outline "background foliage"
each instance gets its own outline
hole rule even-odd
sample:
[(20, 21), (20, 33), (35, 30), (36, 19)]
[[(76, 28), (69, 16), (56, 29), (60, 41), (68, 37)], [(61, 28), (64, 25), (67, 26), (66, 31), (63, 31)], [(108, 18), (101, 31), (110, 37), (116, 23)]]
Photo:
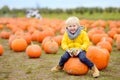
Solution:
[[(52, 18), (66, 19), (68, 16), (75, 15), (81, 19), (86, 19), (84, 18), (89, 19), (102, 19), (109, 20), (107, 19), (115, 20), (119, 20), (120, 18), (120, 8), (109, 7), (105, 8), (93, 7), (94, 8), (80, 7), (76, 7), (78, 8), (70, 9), (64, 9), (66, 10), (60, 9), (58, 7), (58, 9), (42, 8), (40, 8), (36, 9), (40, 11), (39, 12), (43, 17)], [(0, 10), (0, 17), (25, 17), (27, 8), (21, 9), (14, 9), (16, 8), (12, 9), (8, 9), (10, 8), (7, 6), (3, 6)]]

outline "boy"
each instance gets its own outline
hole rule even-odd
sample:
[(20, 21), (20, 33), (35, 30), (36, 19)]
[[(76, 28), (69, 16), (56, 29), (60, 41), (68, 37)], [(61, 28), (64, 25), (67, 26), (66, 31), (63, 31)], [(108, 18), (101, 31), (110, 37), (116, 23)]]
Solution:
[(99, 76), (99, 71), (95, 65), (86, 57), (86, 51), (90, 44), (90, 42), (86, 32), (85, 32), (83, 27), (81, 26), (80, 25), (79, 19), (78, 18), (73, 16), (74, 17), (69, 17), (66, 21), (66, 32), (64, 33), (62, 41), (61, 46), (63, 49), (64, 51), (65, 49), (65, 53), (62, 55), (58, 65), (52, 68), (51, 71), (55, 72), (56, 71), (62, 70), (62, 67), (63, 69), (65, 63), (70, 57), (74, 57), (74, 56), (78, 57), (80, 61), (88, 66), (88, 68), (92, 70), (93, 72), (93, 77), (95, 77), (95, 78)]

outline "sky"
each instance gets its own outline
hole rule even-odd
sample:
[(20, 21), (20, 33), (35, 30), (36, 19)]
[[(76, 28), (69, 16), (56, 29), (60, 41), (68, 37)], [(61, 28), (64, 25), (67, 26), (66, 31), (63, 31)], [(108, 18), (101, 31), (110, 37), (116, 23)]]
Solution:
[(21, 8), (47, 8), (45, 7), (53, 9), (59, 8), (64, 9), (72, 8), (81, 7), (99, 7), (103, 8), (110, 7), (116, 7), (120, 8), (120, 0), (0, 0), (0, 8), (1, 8), (6, 5), (7, 6), (11, 9), (16, 8), (20, 9)]

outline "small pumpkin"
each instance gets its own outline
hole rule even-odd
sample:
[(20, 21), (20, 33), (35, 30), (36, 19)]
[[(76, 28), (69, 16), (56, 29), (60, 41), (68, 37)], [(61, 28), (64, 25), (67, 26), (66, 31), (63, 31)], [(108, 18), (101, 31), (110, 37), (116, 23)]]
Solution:
[(32, 38), (31, 40), (31, 35), (29, 33), (25, 33), (23, 37), (27, 42), (29, 44), (31, 44)]
[(8, 40), (8, 44), (10, 48), (11, 49), (12, 49), (11, 46), (13, 40), (17, 38), (16, 37), (15, 35), (11, 35)]
[(115, 42), (117, 49), (120, 50), (120, 35), (117, 35)]
[(108, 35), (104, 33), (105, 34), (94, 34), (92, 37), (91, 41), (95, 44), (97, 44), (99, 41), (100, 43), (100, 41), (103, 37), (107, 37)]
[(12, 51), (13, 50), (17, 52), (20, 52), (25, 50), (28, 44), (27, 43), (25, 39), (21, 38), (17, 38), (13, 40), (11, 44)]
[(4, 51), (4, 49), (2, 45), (0, 45), (0, 56), (3, 55)]
[(53, 39), (57, 42), (60, 47), (61, 44), (61, 40), (62, 42), (63, 35), (56, 35), (58, 36), (54, 36)]
[(0, 29), (1, 31), (4, 27), (1, 23), (0, 25)]
[(2, 31), (1, 31), (0, 35), (1, 33), (1, 38), (5, 39), (9, 39), (9, 38), (11, 34), (11, 32), (8, 32), (4, 30)]
[(31, 44), (33, 45), (29, 45), (26, 49), (26, 54), (31, 58), (37, 58), (41, 56), (42, 52), (42, 51), (40, 46), (36, 44)]
[(48, 41), (52, 39), (53, 41), (53, 37), (49, 36), (48, 36), (44, 38), (41, 45), (42, 47), (43, 50), (44, 48), (44, 44)]
[(114, 39), (115, 34), (117, 34), (117, 32), (113, 30), (109, 30), (107, 33), (109, 36), (110, 37)]
[(45, 42), (44, 47), (43, 47), (45, 52), (48, 54), (54, 54), (58, 52), (59, 47), (57, 42), (52, 39), (48, 40), (50, 41)]
[(110, 37), (104, 37), (100, 40), (103, 41), (108, 41), (112, 46), (113, 42), (113, 39)]
[(112, 46), (109, 42), (104, 40), (105, 41), (101, 41), (97, 43), (97, 47), (98, 46), (102, 48), (104, 48), (107, 49), (110, 53), (112, 50)]

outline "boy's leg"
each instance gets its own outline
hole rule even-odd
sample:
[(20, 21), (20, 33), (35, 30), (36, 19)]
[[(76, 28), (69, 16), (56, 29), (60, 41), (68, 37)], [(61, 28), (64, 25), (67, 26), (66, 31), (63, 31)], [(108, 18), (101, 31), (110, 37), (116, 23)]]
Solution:
[(50, 70), (53, 71), (55, 71), (53, 72), (61, 70), (64, 66), (65, 62), (70, 58), (70, 56), (68, 52), (64, 52), (66, 53), (62, 56), (61, 57), (58, 65), (57, 65)]
[(78, 54), (78, 56), (81, 62), (82, 62), (88, 66), (88, 68), (92, 69), (91, 68), (95, 65), (86, 57), (86, 51), (82, 51), (82, 52)]
[(78, 56), (81, 62), (82, 62), (87, 65), (91, 70), (92, 68), (93, 73), (93, 77), (98, 77), (99, 75), (99, 71), (95, 65), (86, 57), (86, 51), (82, 51)]

